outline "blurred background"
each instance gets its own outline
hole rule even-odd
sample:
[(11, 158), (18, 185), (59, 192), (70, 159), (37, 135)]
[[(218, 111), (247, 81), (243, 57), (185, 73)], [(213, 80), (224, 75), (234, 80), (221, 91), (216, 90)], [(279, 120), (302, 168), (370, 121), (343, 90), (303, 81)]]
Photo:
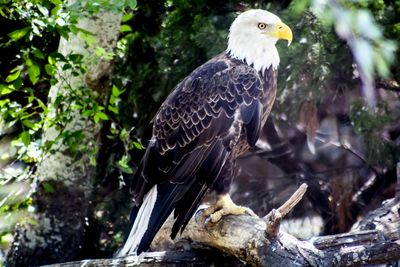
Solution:
[[(277, 14), (294, 32), (294, 41), (289, 48), (283, 41), (277, 44), (281, 59), (279, 74), (277, 100), (257, 146), (240, 159), (240, 169), (232, 187), (233, 200), (239, 204), (250, 207), (262, 217), (281, 204), (304, 182), (309, 186), (306, 197), (294, 210), (284, 225), (285, 229), (301, 238), (322, 234), (332, 234), (345, 232), (368, 211), (378, 207), (383, 200), (393, 197), (396, 178), (396, 164), (400, 158), (400, 70), (398, 45), (400, 40), (400, 0), (305, 0), (261, 1), (214, 0), (198, 1), (170, 0), (162, 1), (148, 0), (135, 2), (125, 9), (116, 52), (113, 59), (114, 67), (112, 82), (116, 89), (113, 105), (119, 112), (108, 111), (103, 127), (104, 139), (97, 158), (97, 176), (87, 218), (89, 226), (82, 258), (109, 257), (122, 243), (131, 203), (129, 195), (130, 180), (143, 153), (139, 140), (147, 125), (164, 99), (177, 83), (198, 66), (225, 50), (229, 26), (239, 12), (252, 8), (262, 8)], [(75, 19), (72, 15), (64, 26), (58, 19), (72, 12), (61, 0), (39, 1), (18, 1), (2, 0), (0, 10), (0, 262), (11, 245), (15, 224), (32, 223), (29, 214), (35, 211), (34, 195), (39, 191), (34, 173), (42, 150), (41, 131), (49, 90), (54, 78), (51, 67), (51, 55), (57, 50), (60, 37), (66, 35)], [(57, 189), (44, 183), (44, 191), (52, 193)], [(93, 4), (106, 4), (101, 1), (86, 1)]]

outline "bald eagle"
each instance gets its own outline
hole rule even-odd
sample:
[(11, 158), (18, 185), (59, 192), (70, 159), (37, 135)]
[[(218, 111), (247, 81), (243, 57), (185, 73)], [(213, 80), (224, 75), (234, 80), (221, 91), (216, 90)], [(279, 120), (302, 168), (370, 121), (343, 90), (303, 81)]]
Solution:
[(283, 23), (279, 17), (267, 11), (258, 9), (243, 12), (235, 19), (230, 28), (227, 50), (199, 67), (178, 84), (162, 105), (151, 122), (151, 131), (143, 158), (133, 179), (133, 196), (136, 206), (132, 209), (130, 231), (123, 247), (117, 255), (122, 256), (135, 253), (139, 254), (148, 249), (158, 230), (173, 211), (175, 220), (170, 237), (174, 238), (178, 232), (183, 230), (198, 207), (200, 202), (209, 189), (216, 190), (218, 197), (216, 204), (204, 212), (215, 223), (223, 216), (229, 214), (243, 214), (247, 209), (234, 204), (228, 194), (230, 184), (234, 175), (235, 161), (238, 156), (255, 144), (271, 110), (276, 94), (277, 70), (279, 63), (279, 55), (275, 45), (279, 39), (286, 39), (289, 45), (292, 40), (292, 33), (289, 27)]

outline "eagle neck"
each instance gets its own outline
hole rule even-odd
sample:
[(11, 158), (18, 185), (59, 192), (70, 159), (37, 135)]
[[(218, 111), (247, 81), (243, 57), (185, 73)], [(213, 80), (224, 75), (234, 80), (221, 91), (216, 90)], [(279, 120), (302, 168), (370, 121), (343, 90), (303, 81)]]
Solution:
[(252, 43), (246, 42), (246, 44), (242, 44), (236, 39), (236, 43), (230, 42), (228, 43), (228, 47), (226, 51), (229, 56), (233, 58), (238, 59), (250, 65), (258, 71), (263, 73), (272, 66), (272, 69), (277, 70), (280, 60), (278, 51), (276, 48), (274, 42), (270, 45), (263, 45), (258, 42)]

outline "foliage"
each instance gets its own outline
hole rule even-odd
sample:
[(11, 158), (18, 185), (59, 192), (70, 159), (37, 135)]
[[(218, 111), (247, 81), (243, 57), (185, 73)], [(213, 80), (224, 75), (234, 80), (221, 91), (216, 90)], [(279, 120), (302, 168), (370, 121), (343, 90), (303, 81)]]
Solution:
[[(0, 8), (0, 22), (1, 26), (0, 45), (1, 50), (0, 61), (7, 64), (0, 64), (0, 141), (6, 140), (5, 147), (13, 153), (2, 153), (0, 166), (6, 166), (0, 172), (0, 185), (2, 186), (0, 208), (0, 240), (6, 240), (11, 226), (22, 219), (27, 210), (33, 211), (31, 195), (34, 190), (35, 165), (43, 158), (44, 152), (52, 152), (62, 144), (66, 145), (70, 153), (85, 152), (91, 155), (92, 164), (96, 164), (95, 152), (89, 143), (83, 144), (83, 131), (70, 131), (65, 126), (73, 119), (75, 112), (80, 111), (86, 117), (94, 122), (109, 120), (109, 114), (119, 114), (120, 96), (124, 91), (114, 86), (108, 104), (105, 106), (90, 88), (75, 88), (68, 83), (70, 94), (53, 96), (56, 113), (49, 116), (48, 98), (50, 87), (59, 85), (66, 76), (60, 73), (67, 73), (71, 76), (78, 76), (86, 72), (85, 58), (79, 54), (63, 55), (57, 52), (60, 37), (68, 39), (71, 34), (79, 35), (92, 47), (97, 46), (91, 33), (79, 28), (78, 21), (81, 16), (87, 16), (106, 10), (118, 12), (126, 8), (127, 16), (136, 6), (135, 0), (119, 1), (76, 1), (72, 6), (65, 1), (54, 0), (46, 1), (2, 1)], [(60, 132), (54, 139), (43, 142), (42, 131), (44, 127), (56, 127)], [(97, 47), (95, 55), (89, 60), (109, 59), (114, 57), (113, 53)], [(43, 189), (49, 192), (53, 190), (49, 185)], [(120, 134), (114, 131), (112, 137)]]
[(354, 127), (355, 132), (364, 137), (367, 153), (369, 163), (373, 166), (395, 166), (398, 159), (398, 148), (393, 144), (385, 142), (382, 142), (382, 137), (379, 130), (384, 128), (386, 126), (394, 123), (398, 121), (398, 113), (397, 118), (391, 114), (390, 108), (388, 106), (386, 102), (379, 103), (377, 107), (373, 108), (366, 107), (361, 101), (355, 101), (351, 108), (350, 117)]

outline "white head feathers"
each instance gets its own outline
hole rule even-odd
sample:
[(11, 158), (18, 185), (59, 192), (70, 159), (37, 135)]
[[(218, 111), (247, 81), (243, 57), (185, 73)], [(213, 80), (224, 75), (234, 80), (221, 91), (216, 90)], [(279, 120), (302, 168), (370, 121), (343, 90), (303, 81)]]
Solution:
[[(286, 39), (291, 43), (291, 31), (286, 25), (282, 23), (280, 18), (273, 14), (267, 11), (259, 9), (242, 12), (234, 21), (231, 26), (229, 36), (227, 52), (233, 57), (247, 62), (247, 64), (252, 65), (257, 71), (263, 71), (271, 66), (275, 69), (278, 67), (280, 59), (275, 45), (278, 39)], [(286, 34), (282, 36), (281, 31), (285, 27)], [(287, 29), (290, 31), (290, 42), (288, 37)]]

